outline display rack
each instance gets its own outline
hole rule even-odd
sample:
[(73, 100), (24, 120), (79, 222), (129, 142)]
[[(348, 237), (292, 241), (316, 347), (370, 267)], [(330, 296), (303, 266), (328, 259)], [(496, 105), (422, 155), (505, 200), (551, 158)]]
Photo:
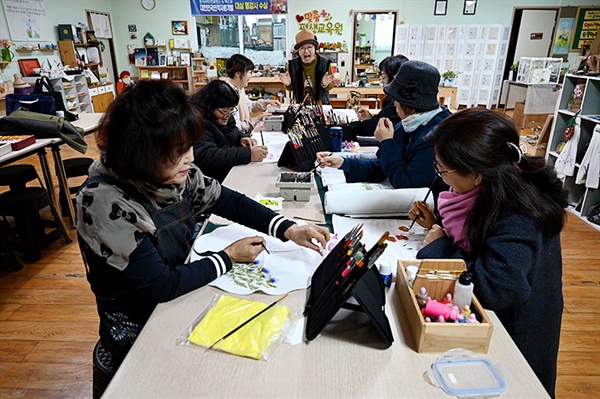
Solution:
[[(587, 222), (587, 216), (589, 209), (600, 201), (600, 189), (588, 187), (584, 184), (576, 184), (576, 177), (580, 167), (581, 159), (594, 135), (600, 134), (596, 129), (600, 124), (600, 77), (567, 74), (565, 78), (558, 108), (555, 113), (553, 126), (550, 135), (546, 160), (554, 166), (558, 157), (557, 147), (565, 140), (564, 135), (568, 121), (577, 113), (577, 107), (581, 110), (578, 121), (580, 128), (580, 135), (577, 147), (577, 157), (573, 176), (564, 176), (564, 186), (569, 190), (569, 203), (573, 205), (570, 211), (600, 231), (600, 226)], [(582, 83), (586, 84), (581, 101), (574, 108), (572, 96), (576, 86)]]
[[(140, 80), (157, 79), (167, 79), (180, 84), (184, 90), (190, 94), (194, 91), (194, 85), (192, 71), (190, 66), (137, 66), (138, 76)], [(152, 76), (153, 71), (155, 76)]]

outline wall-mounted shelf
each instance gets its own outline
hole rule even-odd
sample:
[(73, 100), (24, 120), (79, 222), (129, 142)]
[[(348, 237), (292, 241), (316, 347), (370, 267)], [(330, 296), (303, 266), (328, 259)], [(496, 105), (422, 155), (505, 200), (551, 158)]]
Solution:
[(150, 80), (152, 72), (158, 72), (162, 80), (163, 78), (163, 74), (167, 73), (166, 78), (176, 83), (180, 83), (183, 89), (190, 94), (194, 91), (194, 86), (192, 76), (191, 67), (187, 66), (137, 66), (138, 76), (140, 80)]

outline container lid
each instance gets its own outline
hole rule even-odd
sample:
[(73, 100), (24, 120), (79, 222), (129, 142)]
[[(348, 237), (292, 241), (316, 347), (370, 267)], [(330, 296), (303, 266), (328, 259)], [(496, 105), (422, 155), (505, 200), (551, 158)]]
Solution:
[(497, 396), (506, 390), (506, 383), (494, 365), (486, 359), (478, 358), (448, 358), (438, 360), (433, 363), (433, 376), (438, 384), (446, 393), (460, 397), (490, 397)]

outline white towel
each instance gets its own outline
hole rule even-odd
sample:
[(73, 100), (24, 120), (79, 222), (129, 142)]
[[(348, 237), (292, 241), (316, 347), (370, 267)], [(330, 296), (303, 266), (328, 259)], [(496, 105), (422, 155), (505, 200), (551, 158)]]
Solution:
[(574, 127), (574, 134), (572, 138), (566, 144), (556, 160), (555, 167), (558, 177), (562, 178), (566, 176), (573, 176), (574, 174), (577, 152), (578, 144), (580, 137), (580, 133), (581, 129), (580, 124), (580, 118), (576, 118), (576, 123)]
[(585, 183), (586, 187), (591, 188), (598, 188), (600, 179), (600, 125), (597, 125), (594, 130), (589, 146), (581, 163), (576, 178), (576, 184), (581, 184)]

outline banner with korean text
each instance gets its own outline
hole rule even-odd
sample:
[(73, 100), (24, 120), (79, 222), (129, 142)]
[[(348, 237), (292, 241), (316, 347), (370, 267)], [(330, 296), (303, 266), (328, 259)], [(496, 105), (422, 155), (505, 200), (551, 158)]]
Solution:
[(249, 0), (245, 1), (239, 0), (190, 0), (191, 5), (192, 15), (237, 15), (260, 14), (286, 14), (288, 10), (287, 0)]

